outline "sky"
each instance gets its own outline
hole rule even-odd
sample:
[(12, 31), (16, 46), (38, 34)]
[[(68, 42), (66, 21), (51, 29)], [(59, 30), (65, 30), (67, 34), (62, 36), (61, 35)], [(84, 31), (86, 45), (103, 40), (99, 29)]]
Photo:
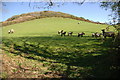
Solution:
[[(110, 12), (112, 11), (103, 9), (100, 7), (100, 3), (96, 2), (85, 2), (84, 4), (80, 5), (70, 2), (65, 2), (63, 6), (62, 4), (60, 7), (55, 6), (58, 4), (61, 4), (61, 2), (57, 2), (54, 7), (50, 8), (49, 11), (54, 11), (66, 13), (79, 17), (85, 17), (83, 18), (87, 19), (97, 22), (106, 23), (104, 22), (109, 22), (109, 17), (108, 15), (112, 13)], [(35, 8), (37, 4), (37, 7), (44, 7), (42, 6), (46, 3), (45, 2), (41, 3), (38, 2), (34, 3), (32, 1), (30, 5), (32, 6), (29, 6), (29, 2), (4, 2), (4, 6), (2, 6), (2, 20), (0, 20), (0, 21), (4, 21), (11, 17), (15, 15), (19, 15), (25, 13), (34, 12), (43, 11), (47, 10), (46, 11), (49, 9), (39, 8), (40, 9), (36, 8)]]

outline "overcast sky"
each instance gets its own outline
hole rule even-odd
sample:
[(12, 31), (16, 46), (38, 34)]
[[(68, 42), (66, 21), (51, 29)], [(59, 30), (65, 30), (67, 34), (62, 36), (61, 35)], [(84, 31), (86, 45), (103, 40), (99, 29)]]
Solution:
[[(57, 11), (66, 13), (74, 15), (74, 16), (83, 17), (86, 19), (88, 19), (96, 22), (98, 21), (104, 23), (104, 22), (108, 22), (109, 17), (107, 16), (112, 13), (110, 12), (112, 11), (108, 10), (107, 11), (103, 9), (100, 7), (100, 3), (96, 2), (86, 2), (80, 6), (81, 5), (75, 4), (74, 4), (71, 2), (67, 2), (63, 5), (62, 5), (59, 7), (55, 6), (57, 5), (62, 2), (58, 2), (60, 3), (54, 4), (56, 5), (48, 10), (53, 11)], [(42, 6), (46, 3), (45, 2), (41, 3), (37, 2), (38, 3), (33, 3), (32, 1), (31, 6), (30, 8), (29, 6), (29, 2), (22, 2), (24, 3), (20, 2), (4, 2), (5, 6), (2, 6), (2, 20), (0, 21), (4, 21), (9, 18), (15, 15), (19, 15), (25, 13), (33, 12), (38, 11), (42, 11), (47, 10), (49, 9), (39, 8), (41, 9), (36, 8), (36, 6), (33, 5), (38, 5), (37, 7), (44, 7)]]

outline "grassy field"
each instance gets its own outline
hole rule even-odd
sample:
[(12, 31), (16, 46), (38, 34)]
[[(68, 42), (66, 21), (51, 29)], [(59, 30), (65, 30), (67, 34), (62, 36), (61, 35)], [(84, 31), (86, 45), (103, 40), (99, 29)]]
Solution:
[[(103, 25), (90, 23), (76, 20), (71, 19), (57, 18), (42, 18), (44, 19), (39, 19), (25, 22), (12, 25), (8, 26), (3, 28), (3, 36), (10, 37), (8, 36), (13, 37), (11, 36), (18, 37), (33, 36), (53, 36), (57, 35), (57, 31), (61, 30), (62, 29), (68, 32), (71, 31), (73, 31), (75, 36), (76, 35), (77, 35), (78, 32), (85, 32), (87, 36), (89, 35), (90, 37), (91, 33), (96, 32), (101, 32), (101, 29), (105, 29), (107, 26), (108, 25)], [(8, 35), (7, 31), (10, 29), (13, 28), (15, 31), (16, 32), (12, 35)], [(114, 31), (114, 28), (112, 27), (110, 27), (110, 30)], [(77, 23), (80, 22), (80, 24)]]
[[(105, 29), (108, 25), (93, 24), (93, 23), (84, 22), (76, 20), (64, 18), (42, 18), (44, 19), (39, 19), (25, 22), (7, 26), (3, 28), (3, 48), (8, 54), (11, 53), (15, 55), (18, 55), (25, 58), (32, 60), (38, 61), (42, 63), (44, 67), (49, 67), (48, 70), (50, 70), (52, 75), (53, 74), (55, 74), (61, 77), (66, 78), (108, 78), (112, 75), (113, 71), (112, 64), (114, 58), (113, 55), (115, 54), (110, 53), (112, 39), (110, 38), (103, 40), (100, 38), (94, 38), (90, 35), (94, 32), (101, 32), (101, 29)], [(73, 36), (66, 36), (64, 37), (57, 34), (57, 31), (62, 29), (68, 32), (73, 30)], [(77, 32), (85, 32), (86, 35), (83, 37), (77, 37)], [(6, 32), (10, 29), (12, 29), (16, 30), (14, 34), (9, 34)], [(111, 31), (115, 31), (115, 29), (111, 25), (110, 30)], [(43, 74), (51, 74), (49, 73), (47, 72)], [(80, 22), (80, 24), (77, 23)], [(55, 75), (54, 78), (56, 78)]]

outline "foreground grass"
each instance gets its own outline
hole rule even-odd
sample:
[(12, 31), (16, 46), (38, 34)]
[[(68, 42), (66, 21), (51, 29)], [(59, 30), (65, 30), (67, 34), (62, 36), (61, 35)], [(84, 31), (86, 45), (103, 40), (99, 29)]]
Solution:
[[(80, 38), (72, 36), (73, 37), (68, 37), (54, 36), (52, 37), (32, 37), (8, 38), (3, 38), (3, 44), (7, 47), (3, 47), (4, 50), (12, 53), (16, 55), (19, 55), (25, 58), (32, 60), (36, 60), (44, 64), (44, 66), (49, 67), (48, 71), (49, 70), (53, 72), (52, 73), (56, 74), (62, 77), (71, 78), (108, 78), (110, 77), (112, 73), (111, 69), (112, 65), (111, 62), (114, 60), (112, 56), (114, 54), (109, 53), (110, 46), (111, 47), (112, 47), (110, 43), (111, 43), (111, 39), (106, 40), (106, 42), (100, 39), (96, 39), (88, 36)], [(50, 73), (45, 73), (48, 74)]]

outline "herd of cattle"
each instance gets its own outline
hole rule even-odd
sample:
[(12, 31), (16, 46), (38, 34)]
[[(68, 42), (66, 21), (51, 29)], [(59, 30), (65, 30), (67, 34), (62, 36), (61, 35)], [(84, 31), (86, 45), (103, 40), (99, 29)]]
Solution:
[[(68, 32), (68, 33), (62, 30), (59, 30), (58, 33), (59, 34), (62, 36), (65, 36), (67, 33), (68, 36), (72, 36), (73, 32)], [(78, 37), (83, 37), (84, 34), (85, 36), (85, 33), (83, 31), (82, 33), (78, 33)]]
[[(104, 38), (109, 37), (115, 38), (113, 37), (115, 37), (115, 33), (113, 32), (105, 32), (105, 28), (104, 30), (103, 28), (102, 33), (97, 33), (99, 32), (93, 33), (92, 32), (92, 37), (97, 37), (95, 38), (100, 37), (101, 37), (102, 34), (104, 37)], [(64, 36), (69, 35), (67, 36), (72, 36), (73, 32), (68, 32), (68, 33), (63, 30), (59, 30), (58, 33), (59, 35)], [(83, 32), (80, 33), (79, 32), (77, 36), (80, 37), (84, 37), (82, 36), (86, 34)], [(8, 34), (10, 34), (14, 33), (14, 29), (10, 29), (9, 31), (8, 29)]]
[[(115, 38), (113, 37), (115, 37), (115, 33), (113, 32), (105, 32), (105, 29), (101, 30), (103, 32), (101, 33), (97, 33), (99, 32), (94, 33), (93, 32), (91, 36), (93, 37), (97, 37), (95, 38), (100, 37), (101, 37), (102, 34), (104, 37), (104, 38), (109, 37)], [(62, 30), (59, 30), (58, 33), (59, 35), (64, 36), (69, 35), (67, 36), (72, 36), (73, 32), (68, 32), (68, 33)], [(77, 36), (79, 37), (83, 37), (84, 34), (85, 36), (85, 32), (81, 32), (80, 34), (79, 32)]]

